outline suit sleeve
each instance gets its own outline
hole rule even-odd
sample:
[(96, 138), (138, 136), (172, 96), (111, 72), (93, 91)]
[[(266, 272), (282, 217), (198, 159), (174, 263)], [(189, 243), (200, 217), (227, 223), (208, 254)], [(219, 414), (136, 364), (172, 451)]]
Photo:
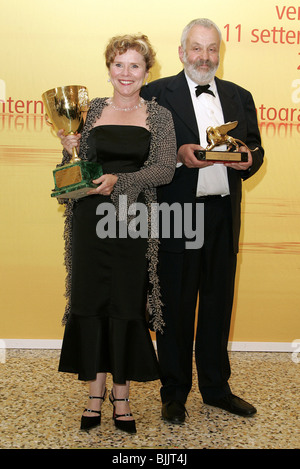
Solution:
[(247, 92), (247, 96), (244, 107), (245, 112), (247, 120), (247, 135), (245, 143), (252, 152), (253, 163), (251, 167), (246, 171), (241, 171), (241, 176), (243, 180), (247, 179), (252, 176), (258, 171), (261, 166), (263, 162), (264, 154), (264, 150), (261, 143), (261, 138), (258, 123), (256, 110), (253, 98), (251, 93)]

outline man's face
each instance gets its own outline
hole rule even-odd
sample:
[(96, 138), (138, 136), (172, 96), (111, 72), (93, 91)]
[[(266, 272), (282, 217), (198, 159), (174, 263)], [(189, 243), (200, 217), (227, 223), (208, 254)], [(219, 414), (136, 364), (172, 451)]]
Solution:
[(215, 28), (208, 28), (203, 26), (196, 25), (188, 32), (185, 51), (181, 45), (179, 48), (179, 55), (180, 59), (184, 65), (187, 75), (195, 82), (202, 85), (209, 83), (215, 75), (219, 65), (219, 60), (220, 40), (218, 32)]

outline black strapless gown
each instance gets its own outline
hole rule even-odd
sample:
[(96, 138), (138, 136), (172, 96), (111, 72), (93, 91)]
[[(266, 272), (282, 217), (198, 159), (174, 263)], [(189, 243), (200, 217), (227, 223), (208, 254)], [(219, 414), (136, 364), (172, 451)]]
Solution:
[[(126, 380), (143, 381), (158, 379), (158, 364), (145, 317), (148, 278), (146, 256), (147, 238), (99, 238), (96, 233), (96, 226), (101, 217), (95, 213), (99, 204), (110, 202), (110, 197), (99, 195), (91, 195), (76, 202), (73, 210), (71, 311), (65, 329), (59, 366), (59, 371), (77, 373), (79, 379), (84, 381), (95, 380), (97, 372), (110, 372), (115, 383), (124, 384)], [(150, 144), (150, 133), (144, 127), (106, 125), (93, 128), (88, 139), (89, 150), (88, 159), (100, 162), (103, 166), (104, 173), (134, 172), (139, 169), (147, 158)]]

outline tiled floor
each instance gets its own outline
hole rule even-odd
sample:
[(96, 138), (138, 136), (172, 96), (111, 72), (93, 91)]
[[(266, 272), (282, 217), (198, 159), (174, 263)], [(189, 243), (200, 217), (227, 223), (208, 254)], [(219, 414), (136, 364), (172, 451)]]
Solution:
[(1, 356), (0, 371), (0, 449), (109, 449), (204, 449), (291, 449), (300, 448), (300, 428), (299, 424), (300, 406), (299, 398), (300, 380), (300, 363), (295, 363), (289, 353), (269, 353), (231, 352), (232, 377), (230, 382), (233, 392), (247, 400), (257, 407), (258, 413), (252, 418), (242, 418), (203, 404), (197, 388), (196, 377), (187, 404), (189, 416), (183, 426), (173, 426), (165, 423), (160, 416), (159, 382), (147, 383), (131, 383), (131, 407), (137, 423), (137, 435), (129, 435), (113, 428), (111, 404), (106, 400), (103, 407), (101, 426), (87, 433), (79, 430), (80, 416), (85, 405), (88, 391), (86, 384), (78, 381), (76, 376), (58, 373), (57, 369), (59, 350), (9, 350)]

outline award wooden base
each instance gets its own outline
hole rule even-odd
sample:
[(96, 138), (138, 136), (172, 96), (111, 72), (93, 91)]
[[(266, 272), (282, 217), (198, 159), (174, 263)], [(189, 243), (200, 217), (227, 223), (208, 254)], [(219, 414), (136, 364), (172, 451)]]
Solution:
[(50, 197), (55, 197), (59, 199), (76, 199), (85, 197), (91, 188), (97, 187), (98, 186), (91, 181), (100, 177), (103, 173), (102, 166), (98, 163), (82, 161), (56, 168), (53, 172), (55, 187)]
[(194, 153), (197, 159), (201, 161), (206, 161), (218, 163), (231, 162), (248, 162), (248, 156), (247, 152), (238, 152), (218, 151), (196, 150)]

